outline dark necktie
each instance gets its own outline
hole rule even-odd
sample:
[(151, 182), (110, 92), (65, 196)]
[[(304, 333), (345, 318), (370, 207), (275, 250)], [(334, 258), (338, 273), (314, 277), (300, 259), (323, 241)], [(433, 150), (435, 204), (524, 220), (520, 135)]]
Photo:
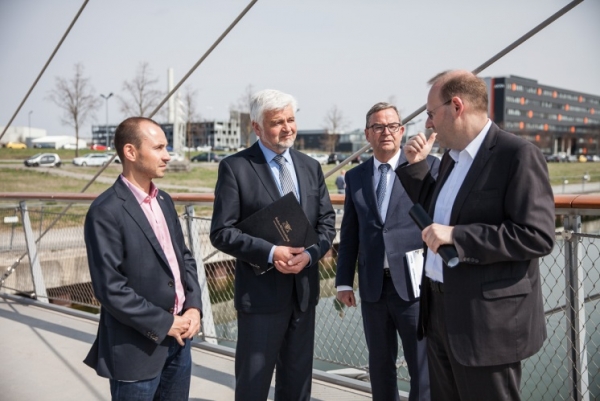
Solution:
[(295, 186), (290, 173), (285, 164), (285, 158), (281, 155), (276, 155), (273, 159), (279, 166), (279, 178), (282, 190), (282, 195), (285, 195), (290, 192), (293, 192), (297, 199), (299, 199)]
[(386, 192), (387, 182), (387, 173), (391, 167), (389, 164), (385, 163), (380, 165), (378, 168), (380, 172), (380, 178), (376, 189), (377, 203), (378, 210), (381, 217), (381, 209)]

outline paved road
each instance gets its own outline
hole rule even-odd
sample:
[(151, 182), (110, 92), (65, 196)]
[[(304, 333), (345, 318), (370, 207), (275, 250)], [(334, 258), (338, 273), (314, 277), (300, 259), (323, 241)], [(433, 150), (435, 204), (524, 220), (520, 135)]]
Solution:
[[(100, 377), (82, 362), (96, 336), (97, 322), (42, 308), (29, 304), (24, 304), (0, 297), (0, 318), (1, 338), (0, 344), (2, 388), (0, 390), (0, 400), (32, 400), (51, 401), (110, 400), (108, 381)], [(194, 347), (192, 351), (193, 363), (190, 396), (190, 401), (225, 401), (234, 399), (234, 357)], [(313, 378), (311, 401), (366, 401), (371, 399), (369, 393), (321, 381)], [(268, 400), (273, 400), (274, 388), (272, 384)]]
[[(8, 168), (21, 169), (58, 176), (74, 178), (82, 181), (82, 186), (93, 178), (97, 170), (92, 173), (74, 171), (62, 168), (42, 167), (30, 168), (21, 164), (9, 163), (5, 161), (0, 161), (0, 167)], [(183, 190), (191, 192), (204, 193), (210, 193), (214, 192), (214, 187), (191, 187), (183, 185), (168, 184), (159, 181), (158, 186), (162, 189), (175, 192), (179, 190)], [(112, 184), (120, 172), (120, 170), (113, 176), (102, 175), (96, 178), (96, 182), (107, 184)]]

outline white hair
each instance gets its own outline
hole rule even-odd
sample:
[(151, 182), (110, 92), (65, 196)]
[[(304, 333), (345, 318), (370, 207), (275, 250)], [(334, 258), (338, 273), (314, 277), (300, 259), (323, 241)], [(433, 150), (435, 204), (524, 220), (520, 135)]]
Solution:
[(297, 109), (297, 102), (295, 98), (290, 95), (277, 90), (267, 89), (258, 92), (253, 95), (251, 99), (250, 114), (251, 121), (258, 123), (262, 128), (263, 124), (264, 113), (267, 111), (278, 110), (276, 111), (282, 110), (290, 106), (292, 107), (294, 114)]

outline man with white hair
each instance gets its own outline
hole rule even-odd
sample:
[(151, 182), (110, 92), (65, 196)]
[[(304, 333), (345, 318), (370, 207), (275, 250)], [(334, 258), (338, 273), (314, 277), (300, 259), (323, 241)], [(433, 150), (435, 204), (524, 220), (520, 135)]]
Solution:
[[(274, 90), (264, 90), (254, 95), (251, 104), (252, 126), (259, 140), (251, 147), (220, 161), (210, 236), (213, 246), (236, 258), (234, 303), (238, 314), (238, 336), (235, 366), (236, 383), (235, 400), (267, 400), (274, 369), (276, 367), (275, 401), (310, 400), (314, 338), (315, 310), (319, 297), (319, 281), (318, 262), (330, 248), (335, 234), (335, 217), (321, 167), (317, 161), (292, 149), (297, 131), (295, 118), (296, 100), (290, 95)], [(263, 239), (242, 232), (234, 226), (249, 216), (270, 204), (289, 192), (293, 192), (318, 235), (318, 243), (306, 249), (278, 246)]]

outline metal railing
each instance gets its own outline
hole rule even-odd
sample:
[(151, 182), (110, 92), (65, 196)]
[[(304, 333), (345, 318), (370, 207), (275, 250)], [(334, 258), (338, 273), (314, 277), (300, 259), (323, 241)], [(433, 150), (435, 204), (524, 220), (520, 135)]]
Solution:
[[(540, 261), (548, 337), (541, 352), (523, 362), (522, 392), (524, 400), (600, 400), (600, 304), (600, 264), (596, 266), (600, 256), (600, 223), (581, 221), (600, 216), (600, 197), (589, 195), (557, 195), (555, 199), (559, 224), (555, 247), (552, 253)], [(0, 284), (3, 290), (35, 297), (38, 301), (57, 303), (97, 313), (99, 305), (92, 291), (83, 236), (83, 223), (89, 204), (95, 195), (71, 194), (5, 194), (0, 197), (0, 247), (0, 266), (4, 267)], [(233, 305), (234, 259), (213, 248), (208, 238), (213, 195), (173, 194), (188, 244), (196, 257), (204, 299), (203, 335), (205, 341), (233, 346), (237, 339), (236, 312)], [(356, 377), (367, 379), (367, 350), (363, 332), (360, 308), (347, 308), (335, 300), (336, 289), (334, 283), (339, 236), (335, 238), (332, 250), (319, 262), (321, 299), (317, 307), (314, 359), (319, 370), (331, 370), (342, 367), (356, 368)], [(408, 372), (402, 358), (398, 358), (398, 379), (408, 387)], [(343, 195), (331, 195), (334, 205), (339, 208), (343, 203)], [(61, 202), (75, 203), (66, 214), (60, 215), (64, 207)]]

